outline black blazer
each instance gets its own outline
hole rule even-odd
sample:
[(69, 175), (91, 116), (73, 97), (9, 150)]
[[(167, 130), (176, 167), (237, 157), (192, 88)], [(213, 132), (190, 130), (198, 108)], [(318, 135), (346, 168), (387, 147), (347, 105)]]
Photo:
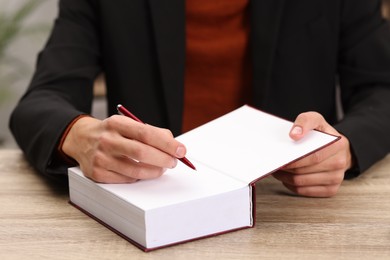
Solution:
[[(116, 104), (121, 103), (128, 107), (148, 123), (171, 129), (174, 134), (179, 134), (182, 120), (185, 50), (185, 0), (118, 0), (114, 1), (98, 0), (62, 0), (51, 36), (39, 57), (35, 73), (30, 86), (11, 116), (10, 126), (17, 141), (29, 160), (39, 171), (47, 174), (66, 173), (66, 164), (54, 156), (60, 137), (67, 126), (77, 115), (91, 112), (93, 81), (99, 73), (104, 72), (106, 77), (109, 114), (114, 114)], [(390, 151), (390, 35), (389, 24), (380, 16), (380, 0), (301, 0), (297, 1), (275, 0), (252, 0), (250, 4), (253, 72), (253, 95), (254, 105), (261, 109), (292, 120), (301, 112), (312, 110), (319, 112), (337, 129), (349, 138), (361, 171), (366, 169)], [(341, 102), (346, 116), (339, 122), (337, 118), (335, 97), (337, 84), (340, 84)]]

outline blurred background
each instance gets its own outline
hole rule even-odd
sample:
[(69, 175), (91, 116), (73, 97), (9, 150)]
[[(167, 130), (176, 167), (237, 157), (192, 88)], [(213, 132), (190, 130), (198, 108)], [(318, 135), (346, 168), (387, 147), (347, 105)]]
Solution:
[[(0, 148), (16, 148), (17, 146), (9, 131), (8, 126), (9, 115), (12, 110), (19, 99), (24, 92), (31, 78), (33, 72), (37, 54), (42, 48), (46, 41), (51, 29), (52, 24), (58, 12), (58, 0), (0, 0)], [(93, 110), (94, 115), (100, 118), (105, 117), (104, 85), (101, 79), (96, 86), (95, 91), (96, 98)], [(383, 0), (383, 13), (390, 18), (390, 0)]]
[(49, 33), (51, 29), (52, 23), (57, 13), (57, 0), (0, 0), (0, 148), (17, 147), (9, 131), (8, 126), (9, 115), (16, 103), (24, 92), (31, 78), (35, 64), (37, 54), (46, 42)]

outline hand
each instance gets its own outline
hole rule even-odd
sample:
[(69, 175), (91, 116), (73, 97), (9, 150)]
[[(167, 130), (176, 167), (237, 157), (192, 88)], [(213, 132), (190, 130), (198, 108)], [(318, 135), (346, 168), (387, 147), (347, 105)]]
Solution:
[(77, 120), (71, 128), (63, 143), (62, 149), (65, 154), (74, 159), (79, 163), (81, 169), (85, 175), (96, 182), (109, 183), (124, 183), (133, 182), (140, 179), (156, 178), (162, 175), (166, 168), (172, 168), (176, 166), (178, 158), (184, 157), (186, 152), (185, 146), (174, 139), (172, 133), (168, 130), (137, 122), (127, 117), (118, 115), (114, 115), (102, 121), (91, 117), (83, 117)]
[(329, 197), (336, 194), (344, 178), (344, 172), (352, 166), (352, 159), (350, 147), (348, 139), (335, 130), (332, 126), (330, 126), (320, 114), (315, 112), (309, 112), (298, 115), (290, 132), (290, 137), (295, 140), (303, 138), (307, 132), (314, 129), (336, 135), (341, 136), (340, 140), (300, 160), (286, 166), (280, 171), (273, 174), (274, 177), (279, 180), (290, 190), (300, 195), (312, 197)]

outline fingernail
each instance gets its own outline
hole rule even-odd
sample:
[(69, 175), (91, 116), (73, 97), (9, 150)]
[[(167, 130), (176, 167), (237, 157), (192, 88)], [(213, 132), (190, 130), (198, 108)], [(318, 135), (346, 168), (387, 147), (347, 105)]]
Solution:
[(303, 133), (303, 129), (300, 127), (299, 126), (295, 126), (291, 131), (291, 134), (296, 135), (301, 135)]
[(185, 148), (183, 146), (179, 146), (176, 151), (176, 156), (177, 158), (181, 158), (185, 156)]
[(178, 162), (177, 158), (176, 160), (175, 158), (173, 164), (171, 167), (172, 169), (176, 167)]

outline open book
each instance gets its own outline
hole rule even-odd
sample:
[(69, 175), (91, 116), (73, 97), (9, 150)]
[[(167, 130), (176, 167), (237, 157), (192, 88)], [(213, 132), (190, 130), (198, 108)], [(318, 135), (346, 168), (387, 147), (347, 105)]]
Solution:
[(292, 123), (248, 106), (244, 106), (176, 138), (187, 146), (187, 158), (196, 166), (197, 172), (179, 162), (176, 168), (168, 170), (164, 175), (157, 179), (140, 181), (130, 184), (102, 184), (96, 183), (85, 177), (78, 167), (69, 168), (70, 203), (144, 250), (147, 251), (208, 236), (253, 226), (255, 217), (254, 186), (255, 182), (280, 168), (336, 141), (339, 137), (313, 130), (303, 139), (297, 142), (290, 139), (289, 134)]

